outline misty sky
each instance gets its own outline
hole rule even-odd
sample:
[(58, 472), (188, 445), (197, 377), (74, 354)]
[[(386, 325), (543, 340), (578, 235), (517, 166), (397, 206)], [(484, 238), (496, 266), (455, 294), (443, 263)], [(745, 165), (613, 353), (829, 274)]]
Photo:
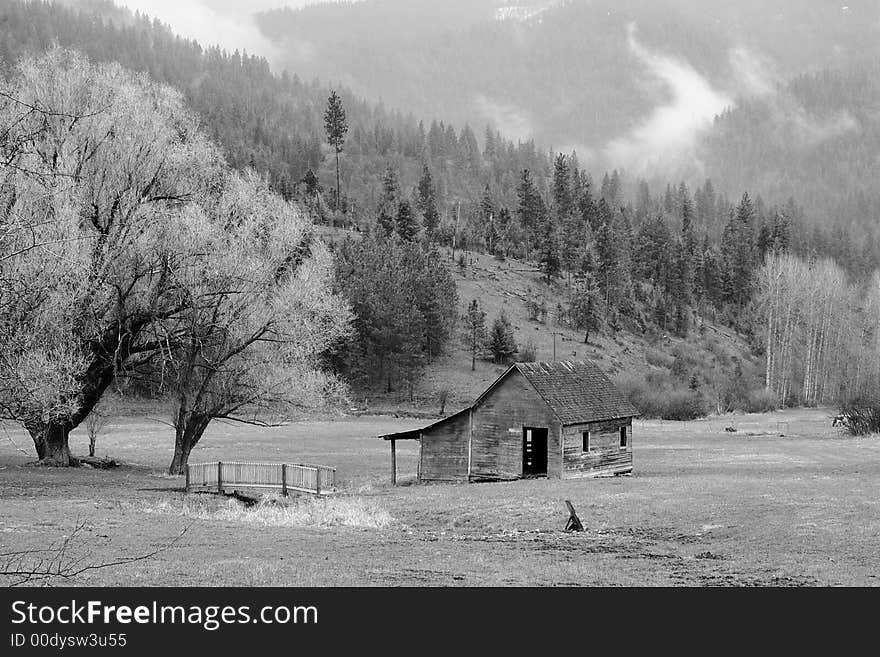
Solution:
[[(774, 80), (759, 56), (743, 48), (731, 50), (729, 54), (734, 74), (721, 89), (698, 73), (690, 63), (650, 49), (639, 42), (637, 26), (631, 24), (627, 37), (630, 53), (640, 63), (645, 74), (661, 82), (667, 88), (667, 96), (628, 133), (611, 138), (603, 150), (612, 161), (636, 171), (691, 150), (700, 132), (709, 126), (714, 116), (733, 103), (733, 98), (738, 95), (754, 96), (771, 93)], [(276, 47), (259, 33), (251, 18), (254, 12), (286, 6), (298, 7), (324, 0), (114, 0), (119, 4), (155, 17), (168, 24), (178, 33), (206, 45), (218, 44), (230, 51), (237, 49), (265, 57), (275, 66), (283, 59)], [(534, 135), (532, 119), (523, 108), (500, 105), (493, 99), (480, 97), (478, 102), (486, 118), (490, 119), (510, 138), (528, 139)], [(808, 134), (825, 134), (822, 126), (806, 125)], [(583, 145), (571, 144), (586, 156), (590, 151)]]

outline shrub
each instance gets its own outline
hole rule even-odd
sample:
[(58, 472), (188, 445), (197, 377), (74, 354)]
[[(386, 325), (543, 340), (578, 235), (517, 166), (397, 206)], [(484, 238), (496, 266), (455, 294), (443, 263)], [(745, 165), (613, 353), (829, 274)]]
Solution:
[(532, 340), (529, 340), (519, 347), (517, 361), (522, 362), (535, 362), (537, 358), (537, 348), (535, 344)]
[(707, 415), (706, 403), (702, 396), (694, 391), (678, 389), (659, 393), (661, 409), (661, 418), (667, 420), (690, 421)]
[(880, 398), (859, 398), (847, 403), (840, 409), (844, 428), (851, 436), (862, 436), (876, 433), (880, 433)]
[(701, 394), (676, 383), (668, 374), (651, 373), (645, 380), (633, 375), (624, 375), (616, 378), (615, 383), (627, 398), (645, 418), (656, 418), (686, 421), (705, 416), (707, 412), (707, 403)]
[(748, 393), (742, 410), (749, 413), (763, 413), (778, 410), (780, 406), (778, 396), (772, 391), (766, 388), (762, 388)]
[(674, 362), (674, 358), (662, 350), (650, 348), (646, 350), (645, 356), (646, 362), (650, 365), (667, 369), (671, 369)]

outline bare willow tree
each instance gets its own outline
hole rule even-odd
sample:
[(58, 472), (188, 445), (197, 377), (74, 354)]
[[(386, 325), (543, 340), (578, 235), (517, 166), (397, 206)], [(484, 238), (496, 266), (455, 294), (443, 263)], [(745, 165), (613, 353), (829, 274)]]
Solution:
[(120, 369), (159, 353), (162, 343), (155, 327), (199, 303), (188, 286), (203, 258), (204, 248), (187, 228), (192, 216), (199, 214), (226, 177), (223, 158), (198, 129), (194, 116), (186, 110), (179, 94), (114, 65), (93, 65), (77, 53), (56, 49), (41, 57), (23, 61), (0, 98), (0, 134), (8, 147), (0, 174), (0, 221), (5, 227), (0, 247), (0, 417), (20, 422), (31, 434), (39, 460), (48, 465), (72, 465), (67, 435), (87, 417)]
[(182, 474), (191, 452), (212, 420), (223, 419), (262, 425), (273, 424), (297, 408), (316, 409), (345, 399), (345, 387), (333, 376), (321, 371), (321, 354), (349, 331), (350, 313), (344, 301), (332, 293), (333, 262), (326, 248), (314, 235), (311, 223), (293, 206), (269, 191), (263, 182), (251, 175), (232, 178), (215, 208), (190, 222), (190, 228), (205, 246), (206, 258), (197, 280), (190, 281), (188, 287), (205, 302), (193, 307), (171, 325), (170, 332), (186, 336), (174, 343), (167, 354), (165, 371), (170, 371), (176, 441), (170, 474)]

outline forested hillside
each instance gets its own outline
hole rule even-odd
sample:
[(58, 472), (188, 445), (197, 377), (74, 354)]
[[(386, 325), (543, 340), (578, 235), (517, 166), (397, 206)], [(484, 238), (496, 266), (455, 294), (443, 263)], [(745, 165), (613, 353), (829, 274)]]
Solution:
[(880, 60), (872, 60), (841, 71), (824, 71), (798, 76), (778, 94), (746, 102), (720, 116), (706, 136), (702, 152), (707, 170), (728, 187), (758, 190), (767, 198), (784, 198), (792, 194), (804, 208), (810, 225), (827, 230), (826, 236), (816, 234), (816, 250), (830, 253), (847, 269), (852, 270), (851, 261), (865, 259), (876, 265), (880, 206)]
[[(167, 26), (100, 0), (79, 5), (67, 6), (46, 2), (4, 2), (0, 8), (0, 66), (7, 75), (20, 55), (39, 53), (54, 44), (75, 48), (100, 61), (115, 61), (179, 89), (202, 118), (205, 129), (222, 144), (231, 164), (237, 167), (252, 166), (268, 175), (274, 188), (289, 198), (295, 195), (297, 186), (308, 171), (315, 171), (329, 188), (332, 168), (325, 140), (322, 114), (331, 88), (295, 75), (273, 74), (266, 60), (243, 52), (226, 52), (177, 37)], [(348, 115), (350, 127), (343, 169), (343, 193), (355, 208), (373, 208), (385, 168), (391, 160), (414, 185), (427, 147), (439, 164), (436, 174), (441, 198), (477, 198), (485, 182), (472, 174), (480, 164), (480, 152), (475, 132), (463, 124), (454, 126), (438, 121), (421, 122), (410, 116), (358, 98), (344, 88), (338, 88)], [(505, 168), (515, 172), (519, 167), (546, 168), (547, 156), (539, 154), (532, 142), (516, 146), (504, 141)]]
[[(0, 9), (0, 52), (6, 73), (20, 56), (41, 51), (56, 43), (81, 50), (97, 61), (115, 61), (179, 89), (235, 168), (254, 167), (285, 197), (296, 200), (321, 222), (355, 229), (368, 237), (362, 244), (339, 247), (339, 292), (353, 303), (357, 316), (354, 340), (331, 355), (335, 368), (366, 387), (394, 388), (393, 380), (413, 381), (450, 346), (469, 300), (458, 296), (448, 278), (431, 273), (441, 265), (433, 249), (444, 246), (466, 268), (464, 250), (537, 267), (546, 291), (526, 300), (530, 317), (589, 336), (598, 334), (650, 336), (651, 342), (673, 334), (683, 339), (718, 324), (736, 327), (759, 355), (766, 347), (760, 335), (759, 273), (768, 255), (788, 252), (804, 260), (833, 258), (856, 285), (870, 277), (878, 262), (877, 247), (858, 222), (812, 223), (807, 214), (830, 199), (835, 180), (818, 156), (804, 155), (801, 182), (824, 172), (827, 186), (813, 190), (808, 208), (801, 197), (782, 197), (785, 186), (772, 187), (770, 201), (749, 190), (768, 188), (756, 160), (796, 178), (785, 159), (798, 142), (770, 127), (778, 99), (799, 93), (798, 102), (835, 120), (848, 92), (854, 101), (870, 102), (873, 87), (862, 85), (857, 75), (837, 89), (818, 74), (797, 79), (784, 94), (763, 99), (765, 114), (748, 104), (717, 119), (713, 151), (704, 157), (727, 171), (729, 178), (688, 183), (655, 174), (649, 181), (617, 169), (594, 175), (576, 153), (551, 153), (528, 141), (513, 142), (493, 128), (478, 131), (447, 119), (421, 119), (369, 103), (340, 87), (338, 110), (345, 113), (339, 144), (341, 201), (335, 209), (335, 150), (327, 142), (325, 118), (331, 88), (285, 73), (276, 75), (265, 60), (243, 53), (209, 49), (175, 36), (168, 27), (96, 0), (76, 8), (41, 2), (9, 2)], [(517, 357), (516, 338), (500, 323), (498, 363)], [(692, 401), (700, 381), (680, 369), (669, 384)], [(815, 121), (808, 117), (790, 129), (795, 137), (814, 136)], [(845, 142), (869, 159), (873, 147), (864, 139)], [(865, 221), (870, 215), (869, 175), (857, 177), (865, 189)], [(542, 26), (555, 15), (550, 9), (533, 20)], [(754, 374), (742, 387), (747, 393), (761, 382)], [(717, 366), (732, 376), (733, 360)], [(866, 112), (851, 119), (865, 122), (873, 116)], [(840, 134), (850, 134), (846, 114)]]
[[(876, 260), (877, 162), (880, 115), (876, 113), (880, 47), (875, 31), (880, 17), (875, 2), (728, 2), (606, 0), (557, 2), (528, 21), (494, 19), (491, 11), (500, 5), (547, 8), (548, 2), (476, 2), (466, 10), (457, 3), (370, 0), (352, 5), (323, 4), (263, 13), (257, 19), (264, 32), (284, 47), (290, 68), (345, 82), (359, 93), (424, 116), (439, 112), (448, 120), (488, 122), (514, 138), (529, 138), (562, 151), (578, 150), (582, 166), (595, 175), (615, 168), (648, 178), (657, 193), (670, 180), (687, 180), (692, 187), (710, 177), (718, 191), (736, 197), (745, 189), (773, 204), (783, 204), (792, 196), (803, 209), (806, 223), (830, 232), (814, 236), (818, 251), (831, 253), (852, 272), (851, 257)], [(661, 122), (660, 109), (678, 112), (674, 119), (687, 124), (689, 113), (707, 112), (703, 129), (675, 143), (676, 125)], [(655, 151), (665, 138), (671, 140), (660, 154)], [(657, 114), (657, 124), (642, 123)]]
[[(718, 89), (734, 95), (746, 86), (749, 73), (766, 75), (771, 83), (826, 66), (843, 66), (880, 53), (874, 25), (879, 18), (875, 3), (789, 0), (705, 3), (698, 0), (573, 0), (550, 2), (543, 0), (488, 0), (444, 2), (425, 0), (368, 0), (356, 3), (320, 3), (297, 9), (280, 9), (257, 15), (262, 32), (286, 48), (286, 65), (327, 80), (340, 80), (360, 93), (428, 117), (439, 108), (447, 119), (461, 122), (480, 117), (519, 128), (541, 143), (563, 149), (576, 145), (597, 149), (626, 131), (665, 95), (632, 51), (627, 39), (627, 25), (634, 24), (644, 45), (689, 64)], [(498, 20), (498, 7), (547, 8), (527, 20)]]

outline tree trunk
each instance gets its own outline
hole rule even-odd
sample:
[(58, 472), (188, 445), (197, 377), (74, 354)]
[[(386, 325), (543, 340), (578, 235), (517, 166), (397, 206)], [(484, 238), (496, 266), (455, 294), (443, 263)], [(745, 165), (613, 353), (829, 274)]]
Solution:
[(174, 455), (169, 470), (170, 475), (181, 475), (185, 473), (191, 451), (197, 444), (201, 438), (211, 419), (201, 414), (179, 412), (176, 430)]
[(335, 208), (337, 212), (339, 211), (340, 195), (340, 179), (339, 156), (339, 150), (337, 149), (335, 154), (336, 156), (336, 177), (337, 181), (336, 198), (336, 206)]
[(55, 467), (68, 467), (76, 464), (76, 460), (71, 458), (68, 441), (70, 429), (69, 425), (62, 423), (52, 423), (48, 424), (31, 425), (26, 427), (34, 442), (39, 461), (44, 465)]

